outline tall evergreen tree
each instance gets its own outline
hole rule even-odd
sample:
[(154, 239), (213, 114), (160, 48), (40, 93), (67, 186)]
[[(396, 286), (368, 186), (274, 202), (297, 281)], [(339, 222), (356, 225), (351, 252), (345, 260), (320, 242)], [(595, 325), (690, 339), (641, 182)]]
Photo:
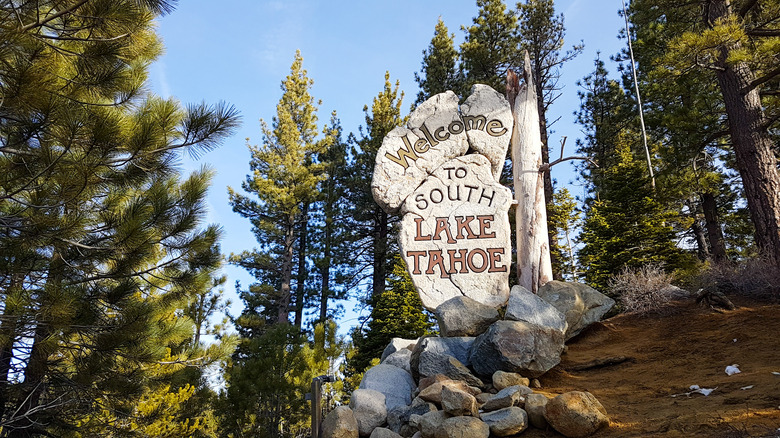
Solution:
[[(0, 114), (0, 284), (2, 291), (2, 322), (0, 326), (0, 419), (5, 437), (58, 436), (84, 428), (97, 413), (108, 410), (125, 419), (140, 395), (153, 387), (153, 379), (167, 378), (147, 372), (152, 364), (170, 359), (174, 363), (195, 358), (192, 350), (185, 347), (193, 335), (191, 320), (175, 318), (193, 298), (196, 277), (216, 267), (221, 256), (214, 250), (219, 234), (217, 227), (200, 228), (209, 173), (203, 170), (182, 181), (173, 168), (180, 151), (198, 152), (211, 149), (237, 125), (236, 112), (227, 105), (198, 105), (185, 108), (172, 101), (142, 94), (148, 64), (159, 55), (161, 46), (154, 32), (153, 18), (172, 9), (171, 2), (78, 1), (9, 2), (0, 6), (0, 89), (3, 99)], [(170, 377), (170, 367), (161, 374)]]
[(334, 139), (323, 154), (319, 155), (319, 160), (324, 166), (328, 177), (320, 182), (318, 207), (316, 213), (313, 237), (316, 254), (315, 265), (319, 275), (320, 284), (319, 297), (319, 315), (318, 322), (323, 322), (332, 317), (337, 310), (329, 307), (329, 299), (344, 299), (356, 286), (356, 278), (353, 254), (355, 237), (353, 233), (353, 219), (348, 194), (351, 177), (351, 163), (348, 151), (349, 144), (343, 140), (341, 125), (334, 112), (326, 130)]
[(615, 145), (614, 156), (609, 165), (602, 171), (602, 182), (597, 198), (587, 207), (581, 238), (583, 247), (577, 252), (586, 282), (596, 288), (606, 291), (610, 277), (625, 268), (636, 268), (650, 264), (664, 265), (669, 270), (682, 266), (683, 252), (675, 245), (673, 229), (668, 223), (675, 213), (665, 211), (662, 205), (653, 199), (649, 181), (642, 161), (637, 159), (624, 141)]
[(454, 45), (454, 34), (449, 34), (448, 29), (440, 17), (435, 27), (434, 35), (427, 49), (423, 51), (422, 69), (420, 73), (415, 73), (415, 79), (420, 89), (415, 104), (419, 104), (436, 94), (451, 90), (459, 91), (460, 82), (462, 82), (456, 67), (458, 55)]
[[(236, 213), (249, 219), (260, 249), (231, 256), (232, 262), (249, 270), (259, 280), (269, 280), (275, 289), (266, 291), (268, 305), (273, 307), (276, 313), (275, 322), (287, 324), (294, 299), (293, 287), (296, 250), (305, 259), (309, 206), (316, 200), (318, 184), (325, 176), (323, 163), (314, 162), (315, 155), (324, 152), (332, 139), (330, 135), (318, 140), (317, 114), (317, 104), (308, 91), (314, 82), (307, 77), (300, 52), (296, 52), (290, 73), (282, 83), (283, 94), (277, 106), (277, 113), (270, 127), (261, 119), (263, 142), (260, 146), (248, 145), (252, 156), (250, 167), (252, 172), (242, 184), (243, 190), (257, 198), (241, 194), (229, 187), (230, 204)], [(297, 327), (301, 327), (301, 316), (297, 311), (295, 323)], [(301, 297), (295, 297), (300, 302)]]
[(359, 140), (353, 137), (355, 165), (351, 194), (355, 210), (356, 234), (359, 238), (356, 253), (364, 255), (364, 266), (371, 269), (371, 288), (365, 301), (372, 309), (366, 329), (358, 328), (352, 332), (353, 344), (357, 349), (357, 354), (348, 359), (347, 374), (353, 376), (360, 374), (381, 351), (392, 336), (418, 336), (413, 333), (424, 333), (430, 325), (398, 253), (396, 245), (396, 225), (399, 217), (388, 215), (373, 199), (370, 186), (365, 182), (371, 180), (377, 152), (385, 136), (393, 129), (406, 121), (400, 115), (403, 93), (399, 94), (399, 83), (393, 87), (386, 72), (383, 91), (374, 99), (370, 113), (367, 105), (364, 109), (366, 116), (366, 131)]
[(630, 101), (617, 81), (609, 79), (603, 63), (597, 59), (594, 72), (583, 79), (582, 106), (576, 117), (586, 133), (585, 141), (579, 141), (579, 150), (598, 164), (598, 168), (582, 168), (581, 173), (591, 194), (585, 201), (583, 230), (580, 239), (584, 246), (578, 251), (579, 264), (587, 282), (595, 287), (605, 289), (610, 277), (626, 267), (633, 268), (652, 263), (663, 264), (670, 271), (685, 265), (687, 259), (675, 243), (675, 234), (671, 224), (677, 215), (654, 198), (646, 169), (636, 157), (641, 155), (633, 110)]
[(385, 74), (383, 90), (374, 98), (370, 111), (368, 105), (364, 107), (366, 126), (360, 130), (361, 138), (350, 137), (353, 147), (352, 154), (355, 158), (349, 197), (353, 208), (354, 228), (353, 232), (356, 239), (355, 252), (358, 256), (359, 272), (371, 274), (371, 288), (369, 298), (378, 297), (385, 290), (388, 273), (392, 271), (395, 237), (393, 226), (399, 218), (389, 215), (374, 201), (369, 182), (373, 176), (376, 155), (384, 138), (391, 130), (405, 122), (405, 118), (401, 116), (401, 107), (404, 93), (399, 91), (399, 83), (391, 84), (389, 71)]
[(732, 184), (728, 175), (734, 166), (729, 145), (724, 142), (728, 134), (727, 121), (722, 115), (724, 110), (717, 84), (710, 78), (710, 72), (691, 69), (671, 75), (658, 69), (656, 59), (665, 56), (669, 49), (669, 43), (686, 30), (689, 23), (665, 19), (662, 9), (642, 1), (634, 1), (630, 7), (631, 31), (638, 68), (639, 85), (643, 94), (645, 118), (649, 137), (658, 144), (656, 161), (659, 188), (657, 198), (667, 204), (676, 204), (678, 210), (686, 214), (682, 222), (689, 228), (685, 231), (696, 245), (700, 258), (721, 261), (727, 258), (726, 238), (723, 232), (723, 220), (738, 210), (736, 202), (738, 187)]
[[(771, 131), (776, 128), (778, 107), (776, 97), (780, 75), (776, 59), (776, 48), (780, 35), (774, 27), (778, 6), (775, 2), (715, 0), (703, 0), (682, 4), (675, 2), (656, 2), (654, 6), (664, 11), (663, 21), (679, 32), (669, 40), (666, 52), (654, 60), (659, 72), (666, 70), (667, 74), (695, 70), (707, 76), (717, 84), (723, 106), (723, 115), (728, 119), (728, 132), (733, 148), (733, 159), (740, 174), (745, 196), (755, 230), (755, 241), (758, 247), (774, 260), (780, 260), (780, 176), (776, 165), (777, 155)], [(638, 2), (639, 10), (647, 10), (643, 2)]]
[(461, 96), (467, 95), (472, 85), (478, 83), (487, 84), (502, 93), (505, 89), (507, 70), (513, 66), (520, 65), (518, 26), (517, 16), (513, 10), (508, 9), (502, 0), (477, 0), (477, 5), (479, 9), (478, 16), (473, 19), (473, 23), (470, 27), (461, 26), (466, 33), (465, 41), (460, 45), (461, 66), (464, 76), (464, 82), (459, 90)]

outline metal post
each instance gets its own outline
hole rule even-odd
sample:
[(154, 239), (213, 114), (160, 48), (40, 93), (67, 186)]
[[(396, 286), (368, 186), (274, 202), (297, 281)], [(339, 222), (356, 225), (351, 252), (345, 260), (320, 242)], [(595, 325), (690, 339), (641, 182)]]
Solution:
[(312, 379), (311, 393), (306, 394), (306, 399), (311, 401), (311, 429), (312, 431), (311, 438), (319, 438), (321, 434), (321, 424), (322, 420), (321, 416), (322, 412), (321, 406), (322, 388), (322, 383), (333, 382), (336, 380), (334, 376), (324, 375)]

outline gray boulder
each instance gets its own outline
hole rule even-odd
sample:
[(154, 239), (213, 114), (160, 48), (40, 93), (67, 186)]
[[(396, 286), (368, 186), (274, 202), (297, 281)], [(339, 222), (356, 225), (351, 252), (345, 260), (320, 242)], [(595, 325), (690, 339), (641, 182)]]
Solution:
[(536, 393), (526, 395), (525, 406), (524, 408), (527, 413), (530, 425), (539, 429), (545, 429), (548, 424), (545, 417), (546, 407), (549, 400), (545, 395)]
[[(429, 355), (444, 355), (453, 357), (467, 367), (470, 367), (470, 349), (475, 338), (471, 337), (449, 337), (445, 338), (439, 337), (432, 336), (422, 338), (417, 342), (413, 350), (411, 361), (411, 366), (412, 374), (416, 381), (423, 377), (436, 375), (425, 368), (425, 364)], [(420, 372), (420, 364), (422, 364), (422, 372)]]
[(414, 420), (417, 424), (423, 438), (435, 438), (436, 432), (444, 422), (450, 416), (443, 411), (435, 411), (424, 414), (420, 419), (415, 418)]
[(434, 438), (489, 438), (490, 429), (487, 424), (477, 418), (468, 416), (463, 416), (459, 417), (454, 417), (446, 419), (437, 430)]
[(610, 423), (605, 409), (595, 397), (588, 392), (573, 391), (559, 395), (548, 402), (545, 411), (545, 418), (552, 427), (560, 433), (569, 438), (580, 438), (589, 436)]
[(491, 397), (483, 404), (482, 409), (485, 411), (493, 411), (502, 409), (513, 406), (520, 407), (524, 406), (526, 396), (532, 393), (532, 390), (526, 386), (517, 385), (509, 387), (503, 389)]
[(367, 370), (364, 375), (359, 387), (361, 389), (369, 389), (378, 391), (385, 396), (385, 402), (388, 411), (400, 405), (406, 406), (410, 404), (412, 399), (412, 393), (417, 388), (410, 373), (401, 368), (392, 365), (384, 364), (379, 364)]
[(404, 348), (393, 353), (386, 357), (381, 363), (395, 366), (401, 368), (410, 373), (411, 373), (410, 362), (412, 351), (408, 349)]
[(386, 428), (379, 427), (373, 430), (369, 438), (402, 438), (402, 436)]
[(614, 305), (615, 301), (587, 285), (580, 283), (561, 282), (553, 280), (539, 288), (538, 296), (549, 303), (565, 316), (568, 326), (566, 333), (566, 341), (578, 334), (589, 325), (600, 320)]
[(413, 415), (417, 415), (421, 416), (429, 412), (432, 412), (437, 410), (435, 405), (417, 397), (412, 402), (411, 406), (398, 406), (389, 411), (387, 417), (388, 428), (396, 433), (402, 434), (403, 425), (408, 424)]
[(500, 437), (504, 437), (521, 433), (528, 427), (528, 414), (522, 409), (515, 406), (485, 413), (481, 416), (481, 420), (488, 425), (491, 434)]
[(515, 285), (511, 289), (506, 311), (505, 320), (522, 321), (538, 325), (555, 329), (565, 333), (567, 328), (567, 322), (563, 314), (557, 309), (549, 303), (520, 285)]
[(386, 423), (387, 411), (385, 403), (385, 396), (381, 392), (371, 389), (358, 389), (352, 392), (350, 403), (350, 407), (353, 413), (357, 423), (360, 436), (369, 436), (374, 429)]
[(419, 363), (419, 375), (421, 379), (430, 376), (443, 375), (453, 380), (459, 380), (464, 382), (471, 386), (475, 386), (480, 388), (484, 387), (484, 383), (480, 379), (473, 375), (469, 369), (454, 357), (448, 355), (432, 353), (424, 355), (422, 360)]
[(518, 373), (533, 378), (541, 376), (560, 362), (560, 356), (564, 346), (564, 334), (557, 330), (520, 321), (499, 321), (490, 326), (488, 331), (476, 338), (472, 347), (471, 354), (472, 367), (479, 376), (491, 377), (498, 370)]
[(454, 416), (469, 416), (478, 417), (479, 415), (477, 402), (474, 396), (467, 392), (456, 388), (452, 386), (443, 386), (441, 395), (442, 403), (442, 409), (448, 414)]
[(393, 353), (402, 349), (407, 349), (411, 350), (417, 342), (417, 339), (392, 338), (391, 342), (386, 346), (380, 358), (380, 361), (385, 361), (386, 357)]
[(322, 423), (322, 438), (359, 438), (358, 424), (352, 410), (346, 406), (339, 406), (327, 414)]
[(452, 337), (448, 338), (434, 337), (421, 338), (415, 347), (410, 360), (411, 372), (416, 381), (429, 377), (441, 374), (453, 379), (466, 381), (469, 385), (482, 387), (483, 383), (477, 378), (473, 376), (468, 368), (470, 364), (470, 349), (475, 338), (469, 337)]
[(499, 319), (498, 311), (492, 307), (464, 296), (459, 296), (450, 299), (438, 306), (434, 312), (439, 325), (441, 336), (446, 337), (453, 337), (476, 336), (484, 332), (491, 324)]

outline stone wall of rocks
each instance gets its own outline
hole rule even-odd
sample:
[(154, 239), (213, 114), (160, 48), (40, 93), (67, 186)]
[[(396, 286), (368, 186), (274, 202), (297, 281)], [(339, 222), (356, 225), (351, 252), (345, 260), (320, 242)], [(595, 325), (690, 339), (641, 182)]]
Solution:
[(591, 393), (577, 391), (561, 394), (551, 399), (533, 390), (540, 388), (539, 377), (559, 363), (565, 341), (602, 317), (615, 304), (612, 300), (584, 284), (553, 281), (541, 287), (537, 296), (519, 286), (512, 287), (504, 312), (466, 297), (453, 297), (435, 308), (442, 336), (420, 338), (415, 340), (395, 339), (385, 349), (380, 364), (367, 370), (359, 388), (353, 392), (349, 408), (340, 407), (325, 418), (323, 429), (323, 438), (370, 437), (374, 438), (411, 437), (431, 438), (507, 436), (517, 435), (529, 427), (554, 429), (566, 437), (586, 437), (609, 424), (605, 409)]

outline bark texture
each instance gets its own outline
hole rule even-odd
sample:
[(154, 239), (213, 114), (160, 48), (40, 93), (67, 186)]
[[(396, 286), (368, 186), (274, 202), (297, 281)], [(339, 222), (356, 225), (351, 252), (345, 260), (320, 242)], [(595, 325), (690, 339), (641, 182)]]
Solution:
[[(526, 52), (523, 75), (526, 84), (508, 84), (507, 89), (518, 90), (513, 102), (514, 126), (511, 141), (515, 198), (517, 202), (516, 218), (517, 262), (518, 284), (535, 294), (539, 287), (553, 279), (551, 266), (545, 195), (544, 172), (540, 171), (543, 159), (538, 107), (538, 97), (533, 83), (530, 60)], [(517, 76), (508, 78), (517, 82)]]
[[(780, 261), (780, 175), (777, 168), (777, 159), (772, 149), (773, 144), (766, 127), (766, 121), (758, 89), (750, 86), (755, 77), (748, 64), (744, 62), (730, 63), (726, 62), (731, 52), (741, 49), (739, 43), (731, 43), (721, 45), (716, 74), (728, 118), (730, 135), (733, 142), (737, 166), (742, 180), (751, 218), (755, 228), (755, 241), (761, 251), (776, 262)], [(704, 10), (704, 20), (709, 27), (730, 17), (732, 12), (729, 0), (711, 0), (706, 3)]]

